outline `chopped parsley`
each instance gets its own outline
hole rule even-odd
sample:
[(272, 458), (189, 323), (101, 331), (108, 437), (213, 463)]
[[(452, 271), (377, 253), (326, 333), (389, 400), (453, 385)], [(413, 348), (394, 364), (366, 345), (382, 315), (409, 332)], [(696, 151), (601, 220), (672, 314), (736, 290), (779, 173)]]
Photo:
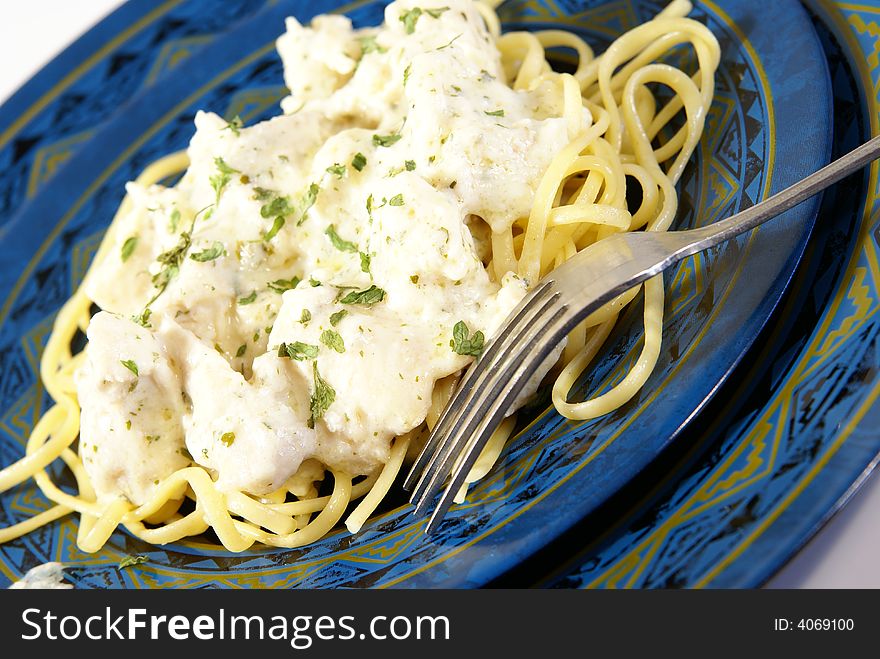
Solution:
[(247, 343), (240, 345), (235, 355), (236, 358), (240, 358), (244, 356), (247, 350)]
[(399, 19), (404, 25), (406, 33), (411, 34), (414, 32), (416, 23), (422, 12), (422, 8), (416, 7), (400, 14)]
[(149, 317), (149, 307), (165, 290), (170, 282), (178, 273), (180, 268), (191, 245), (191, 234), (199, 214), (213, 207), (213, 204), (200, 209), (194, 216), (189, 231), (181, 232), (177, 245), (171, 249), (157, 256), (156, 260), (161, 266), (160, 270), (152, 277), (151, 281), (158, 290), (139, 317), (133, 319), (145, 327), (149, 327), (147, 321)]
[(222, 130), (230, 130), (237, 138), (240, 134), (240, 130), (243, 126), (243, 122), (239, 115), (236, 115), (228, 122), (227, 126)]
[(239, 297), (237, 301), (239, 305), (247, 305), (252, 303), (256, 300), (257, 296), (257, 290), (253, 290), (248, 296), (243, 297)]
[(444, 49), (448, 47), (455, 41), (462, 36), (463, 33), (460, 33), (454, 37), (448, 42), (442, 46), (439, 47), (435, 50), (440, 50)]
[(334, 175), (340, 179), (345, 175), (346, 171), (346, 166), (342, 164), (337, 163), (325, 169), (327, 172)]
[(367, 163), (367, 159), (362, 153), (358, 152), (353, 158), (351, 163), (354, 168), (358, 171), (362, 171)]
[(170, 215), (169, 228), (169, 233), (176, 233), (179, 223), (181, 215), (179, 209), (174, 209)]
[(308, 210), (313, 206), (317, 198), (320, 188), (317, 184), (311, 183), (305, 196), (302, 198), (300, 206), (301, 217), (297, 223), (298, 226), (306, 219)]
[(505, 116), (504, 109), (497, 109), (499, 110), (489, 111), (484, 111), (484, 115), (485, 114), (489, 116), (499, 117), (503, 117)]
[(224, 445), (228, 447), (232, 446), (236, 438), (235, 433), (231, 431), (221, 434), (220, 440)]
[(201, 251), (190, 255), (190, 259), (199, 262), (205, 262), (213, 260), (226, 255), (226, 251), (223, 243), (215, 240), (211, 247)]
[(335, 399), (335, 391), (320, 375), (318, 368), (317, 361), (313, 362), (314, 391), (310, 398), (310, 408), (311, 414), (308, 424), (309, 428), (314, 429), (316, 422), (322, 418)]
[(299, 322), (305, 326), (312, 318), (311, 312), (307, 309), (303, 309), (301, 313), (301, 317)]
[(139, 238), (135, 235), (130, 237), (125, 240), (121, 249), (121, 258), (122, 262), (126, 262), (134, 252), (137, 246)]
[(401, 139), (402, 135), (399, 132), (394, 134), (387, 135), (381, 136), (383, 135), (374, 134), (372, 138), (372, 142), (374, 146), (389, 147), (391, 146)]
[(120, 360), (120, 363), (137, 377), (139, 377), (139, 372), (137, 364), (132, 360)]
[(278, 349), (278, 357), (287, 358), (299, 361), (314, 359), (318, 356), (319, 350), (318, 346), (304, 343), (299, 341), (288, 343), (282, 343)]
[(176, 246), (160, 254), (156, 259), (162, 266), (160, 270), (152, 277), (152, 282), (155, 287), (159, 289), (159, 294), (165, 290), (172, 279), (176, 276), (189, 248), (191, 244), (191, 237), (189, 232), (183, 232), (180, 236), (179, 240)]
[(358, 38), (359, 44), (360, 42), (362, 56), (374, 52), (380, 53), (385, 53), (386, 49), (377, 43), (376, 36), (367, 36)]
[(383, 207), (387, 204), (387, 199), (383, 197), (381, 206), (374, 206), (374, 198), (371, 192), (366, 201), (366, 210), (367, 210), (370, 223), (373, 221), (372, 214), (372, 210), (377, 210)]
[(339, 353), (345, 353), (345, 345), (342, 336), (334, 330), (329, 329), (322, 332), (320, 339), (323, 344)]
[(268, 283), (267, 286), (275, 292), (282, 293), (287, 290), (294, 289), (302, 281), (297, 277), (295, 276), (288, 280), (280, 279)]
[(286, 196), (280, 196), (270, 190), (256, 188), (255, 200), (266, 202), (261, 206), (261, 216), (268, 219), (274, 217), (273, 225), (267, 233), (263, 235), (263, 240), (268, 242), (276, 235), (285, 224), (287, 217), (298, 212), (300, 216), (297, 222), (297, 227), (307, 218), (307, 212), (316, 201), (320, 188), (317, 184), (312, 183), (306, 192), (296, 205), (292, 204), (290, 198)]
[(344, 309), (330, 315), (329, 319), (332, 326), (336, 326), (349, 312), (345, 309)]
[(268, 201), (268, 203), (263, 204), (260, 211), (263, 218), (270, 218), (279, 216), (287, 216), (293, 213), (294, 209), (291, 204), (288, 196), (276, 196), (270, 191), (260, 188), (257, 193), (257, 199), (263, 201)]
[(218, 203), (224, 189), (231, 179), (232, 174), (240, 173), (239, 171), (231, 167), (220, 157), (215, 157), (214, 162), (218, 170), (218, 174), (210, 177), (209, 181), (216, 194), (215, 204)]
[(419, 275), (417, 274), (415, 274), (410, 276), (410, 281), (414, 284), (418, 284), (419, 280)]
[(406, 34), (413, 34), (416, 24), (421, 15), (426, 14), (436, 19), (443, 13), (449, 10), (449, 7), (446, 7), (424, 10), (418, 7), (417, 7), (401, 13), (399, 19), (404, 25)]
[(140, 555), (136, 556), (128, 555), (122, 558), (118, 565), (119, 569), (123, 569), (140, 564), (147, 562), (148, 558), (145, 556)]
[(404, 199), (402, 194), (397, 194), (388, 201), (390, 206), (395, 206), (399, 207), (404, 205)]
[(284, 216), (279, 215), (275, 219), (272, 226), (269, 231), (264, 234), (263, 239), (266, 243), (267, 242), (271, 241), (277, 234), (280, 230), (285, 225), (286, 221)]
[(411, 72), (411, 64), (412, 63), (408, 64), (404, 71), (403, 76), (403, 85), (405, 86), (407, 83), (409, 76)]
[(132, 321), (146, 328), (150, 327), (149, 319), (152, 313), (151, 309), (149, 307), (145, 307), (141, 313), (137, 315), (130, 317)]
[(369, 275), (370, 273), (371, 257), (368, 253), (360, 252), (359, 253), (361, 270)]
[(338, 250), (344, 252), (356, 253), (358, 250), (357, 245), (349, 241), (343, 239), (337, 234), (334, 225), (330, 224), (326, 229), (325, 233), (329, 238), (334, 247)]
[(478, 331), (469, 336), (469, 330), (464, 321), (458, 321), (453, 328), (453, 338), (449, 343), (455, 353), (463, 355), (478, 357), (484, 349), (485, 338), (482, 332)]
[(411, 160), (406, 160), (405, 163), (405, 169), (408, 171), (414, 171), (416, 167), (416, 165), (415, 161)]
[(338, 301), (343, 304), (353, 304), (372, 305), (385, 300), (386, 293), (384, 290), (372, 284), (368, 289), (361, 291), (352, 291)]
[(322, 282), (321, 282), (317, 280), (312, 277), (309, 278), (309, 283), (311, 287), (318, 287), (322, 285)]

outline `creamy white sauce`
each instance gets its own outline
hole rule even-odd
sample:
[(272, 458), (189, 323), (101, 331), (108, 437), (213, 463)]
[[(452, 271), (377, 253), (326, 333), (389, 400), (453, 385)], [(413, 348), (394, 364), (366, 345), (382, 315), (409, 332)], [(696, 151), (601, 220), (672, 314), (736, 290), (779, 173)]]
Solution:
[(63, 564), (56, 562), (49, 562), (35, 567), (31, 569), (23, 576), (21, 580), (14, 582), (8, 589), (72, 589), (73, 585), (63, 582)]
[[(120, 219), (114, 248), (89, 276), (85, 291), (102, 308), (89, 329), (88, 357), (77, 377), (85, 466), (101, 498), (122, 493), (135, 503), (146, 501), (157, 481), (193, 460), (213, 472), (221, 489), (264, 494), (282, 485), (311, 457), (347, 474), (365, 474), (387, 461), (391, 439), (424, 423), (435, 381), (464, 368), (473, 358), (451, 350), (452, 328), (460, 321), (489, 337), (526, 292), (526, 284), (510, 272), (498, 284), (490, 280), (480, 256), (485, 253), (489, 227), (499, 232), (529, 213), (541, 174), (567, 141), (567, 126), (546, 88), (514, 92), (506, 83), (498, 52), (471, 0), (399, 1), (387, 6), (384, 26), (355, 31), (344, 16), (317, 17), (308, 28), (291, 18), (277, 44), (290, 94), (282, 103), (285, 115), (239, 131), (212, 113), (199, 113), (189, 151), (191, 165), (176, 188), (128, 186), (132, 209)], [(191, 244), (164, 291), (152, 302), (148, 328), (131, 321), (158, 292), (152, 278), (164, 268), (156, 258), (181, 244), (181, 233), (192, 227)], [(309, 402), (318, 392), (314, 368), (336, 396), (315, 420)], [(343, 304), (344, 295), (372, 287), (383, 289), (385, 298), (373, 305)], [(279, 355), (279, 346), (296, 342), (318, 347), (315, 359), (296, 360)], [(283, 202), (292, 210), (271, 240), (265, 239)], [(423, 9), (410, 34), (400, 16), (417, 7)], [(125, 261), (120, 256), (125, 240), (137, 236), (137, 245)], [(223, 254), (208, 261), (190, 258), (213, 250)], [(300, 280), (288, 291), (278, 280)], [(123, 362), (136, 362), (137, 376)]]

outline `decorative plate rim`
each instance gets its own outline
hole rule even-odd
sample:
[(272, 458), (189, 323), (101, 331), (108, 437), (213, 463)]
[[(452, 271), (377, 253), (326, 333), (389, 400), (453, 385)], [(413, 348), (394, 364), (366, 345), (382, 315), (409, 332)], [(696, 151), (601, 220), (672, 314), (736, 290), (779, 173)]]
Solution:
[[(671, 579), (679, 587), (752, 588), (763, 585), (848, 502), (880, 462), (880, 435), (876, 430), (880, 412), (880, 377), (870, 375), (876, 333), (871, 320), (878, 309), (878, 219), (880, 212), (880, 166), (876, 161), (860, 176), (865, 194), (855, 205), (857, 235), (840, 258), (841, 270), (815, 323), (805, 333), (806, 343), (794, 354), (787, 357), (788, 370), (776, 375), (760, 408), (750, 412), (749, 422), (741, 428), (733, 426), (710, 466), (696, 459), (671, 476), (667, 487), (626, 515), (619, 528), (589, 548), (561, 575), (552, 576), (545, 584), (568, 587), (665, 587)], [(780, 490), (781, 498), (766, 511), (754, 512), (738, 529), (729, 528), (730, 548), (721, 548), (693, 575), (677, 569), (674, 561), (663, 567), (652, 563), (668, 549), (667, 539), (688, 533), (687, 524), (697, 524), (696, 515), (685, 521), (689, 508), (693, 511), (700, 491), (725, 476), (723, 457), (747, 450), (755, 463), (767, 462), (767, 470), (749, 486), (769, 488), (772, 480), (792, 465), (775, 461), (775, 450), (785, 438), (781, 429), (767, 445), (773, 453), (754, 443), (760, 424), (772, 419), (774, 428), (799, 425), (795, 409), (799, 392), (815, 391), (810, 403), (818, 410), (835, 402), (848, 405), (839, 422), (830, 419), (831, 433), (811, 436), (808, 470), (791, 485)], [(880, 0), (869, 0), (858, 5), (837, 0), (807, 0), (806, 4), (839, 45), (853, 74), (867, 134), (860, 134), (850, 148), (880, 132), (880, 103), (875, 94), (879, 72), (872, 32), (880, 22)], [(834, 360), (865, 363), (864, 377), (843, 381), (845, 374), (834, 369)], [(680, 564), (699, 561), (711, 548), (695, 543), (676, 557)], [(823, 369), (843, 382), (830, 390), (821, 390)], [(833, 221), (838, 214), (831, 207), (819, 220)], [(727, 503), (730, 515), (742, 509), (734, 502)]]
[[(5, 225), (36, 192), (64, 167), (67, 160), (96, 134), (101, 124), (110, 119), (119, 111), (121, 104), (98, 102), (115, 83), (128, 77), (142, 89), (158, 82), (178, 64), (217, 36), (218, 32), (200, 32), (211, 28), (200, 18), (180, 13), (181, 6), (190, 12), (199, 0), (192, 0), (185, 6), (183, 0), (128, 0), (114, 9), (73, 41), (6, 97), (0, 105), (0, 161), (4, 164), (0, 177), (7, 196), (0, 205), (0, 236), (5, 229)], [(137, 41), (147, 38), (150, 30), (161, 30), (165, 20), (173, 20), (177, 31), (164, 36), (163, 56), (157, 57), (142, 77), (138, 75), (138, 62), (130, 58), (130, 49), (138, 50)], [(225, 24), (220, 32), (227, 30), (245, 18), (265, 10), (266, 0), (240, 0), (235, 7), (228, 8), (235, 14), (239, 4), (243, 9), (231, 23)], [(58, 121), (60, 109), (71, 102), (74, 96), (77, 103), (91, 106), (87, 121)], [(94, 77), (106, 76), (94, 87)], [(27, 183), (17, 180), (17, 176), (27, 176)]]
[[(777, 189), (790, 181), (781, 180), (772, 180), (773, 189)], [(716, 3), (710, 2), (707, 0), (707, 2), (703, 3), (711, 7), (715, 7), (719, 11), (718, 4), (724, 5), (724, 2)], [(795, 262), (799, 258), (803, 245), (796, 249)], [(478, 582), (481, 577), (477, 577), (472, 574), (469, 578), (471, 578)], [(813, 216), (815, 215), (812, 211), (808, 210), (803, 214)], [(485, 580), (488, 573), (491, 577), (491, 570), (487, 571), (482, 578)], [(417, 580), (416, 582), (412, 582), (407, 585), (422, 585)], [(771, 306), (775, 306), (775, 301), (779, 299), (777, 295)], [(785, 279), (787, 284), (788, 277), (790, 277), (791, 269)], [(9, 309), (8, 305), (9, 303), (8, 301), (5, 307), (4, 306), (4, 311)], [(797, 5), (791, 2), (790, 7), (797, 7)], [(22, 213), (22, 216), (26, 215), (27, 209)], [(743, 352), (741, 352), (738, 358), (742, 357)], [(355, 5), (360, 3), (350, 3), (350, 5)], [(269, 13), (274, 15), (275, 12), (270, 11)], [(461, 585), (461, 583), (456, 583), (453, 585)], [(729, 367), (726, 372), (729, 373), (730, 369)], [(389, 583), (384, 584), (387, 585), (394, 585)], [(475, 543), (469, 543), (468, 547), (469, 546)], [(732, 29), (737, 29), (734, 25)], [(747, 39), (744, 43), (748, 44)], [(806, 208), (810, 208), (809, 204)], [(478, 536), (477, 540), (481, 539)], [(468, 585), (474, 585), (472, 584), (465, 584)], [(773, 177), (775, 179), (778, 177)], [(784, 285), (781, 287), (784, 288)], [(792, 217), (795, 215), (794, 213)], [(781, 293), (781, 289), (779, 292)]]

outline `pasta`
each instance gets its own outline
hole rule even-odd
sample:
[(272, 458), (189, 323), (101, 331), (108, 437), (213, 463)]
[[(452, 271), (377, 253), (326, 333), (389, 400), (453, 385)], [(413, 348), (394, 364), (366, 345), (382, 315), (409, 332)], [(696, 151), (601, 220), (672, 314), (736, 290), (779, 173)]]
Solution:
[[(499, 18), (488, 2), (398, 0), (387, 8), (385, 26), (355, 31), (343, 17), (318, 17), (308, 29), (292, 20), (278, 44), (291, 94), (282, 103), (284, 116), (249, 128), (201, 113), (191, 148), (150, 165), (132, 186), (106, 234), (84, 283), (60, 311), (41, 361), (41, 375), (54, 404), (36, 424), (21, 459), (0, 471), (0, 492), (32, 478), (55, 507), (0, 532), (3, 543), (74, 512), (80, 516), (77, 544), (85, 552), (97, 552), (119, 526), (148, 543), (165, 544), (212, 531), (226, 550), (239, 553), (255, 544), (294, 548), (317, 541), (341, 522), (355, 534), (387, 495), (408, 455), (436, 421), (464, 368), (530, 286), (573, 254), (617, 231), (666, 231), (678, 208), (675, 186), (701, 136), (721, 51), (707, 27), (687, 17), (691, 4), (675, 0), (659, 16), (621, 36), (599, 57), (576, 35), (561, 30), (501, 33)], [(566, 398), (577, 377), (586, 369), (639, 289), (628, 291), (586, 319), (561, 346), (551, 397), (565, 417), (581, 420), (599, 417), (623, 405), (642, 387), (658, 359), (663, 318), (662, 278), (644, 284), (645, 339), (639, 358), (622, 381), (603, 394), (575, 403)], [(470, 484), (488, 473), (515, 427), (513, 415), (497, 430), (467, 478)], [(79, 494), (69, 494), (52, 482), (45, 468), (60, 457), (75, 476)], [(572, 48), (579, 58), (574, 73), (557, 73), (547, 61), (548, 48)], [(692, 49), (696, 72), (685, 72), (661, 60), (682, 44)], [(87, 350), (74, 354), (70, 345), (79, 330), (89, 336)], [(627, 189), (639, 189), (637, 208), (627, 206)], [(159, 183), (183, 172), (180, 182), (168, 188)], [(105, 310), (92, 317), (93, 302)]]

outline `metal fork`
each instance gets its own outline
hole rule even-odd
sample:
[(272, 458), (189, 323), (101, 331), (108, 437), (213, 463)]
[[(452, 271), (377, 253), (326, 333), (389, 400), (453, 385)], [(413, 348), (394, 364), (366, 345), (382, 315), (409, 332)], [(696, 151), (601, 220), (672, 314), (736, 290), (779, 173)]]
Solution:
[(553, 351), (555, 346), (582, 320), (615, 297), (689, 256), (717, 245), (754, 228), (800, 203), (880, 156), (880, 135), (790, 187), (735, 215), (706, 227), (683, 231), (618, 233), (598, 242), (581, 251), (544, 277), (506, 319), (496, 336), (464, 375), (406, 478), (404, 488), (413, 492), (409, 501), (415, 505), (414, 515), (423, 516), (448, 479), (448, 484), (426, 527), (426, 533), (432, 533), (438, 528), (474, 463), (494, 430), (504, 417), (527, 382)]

